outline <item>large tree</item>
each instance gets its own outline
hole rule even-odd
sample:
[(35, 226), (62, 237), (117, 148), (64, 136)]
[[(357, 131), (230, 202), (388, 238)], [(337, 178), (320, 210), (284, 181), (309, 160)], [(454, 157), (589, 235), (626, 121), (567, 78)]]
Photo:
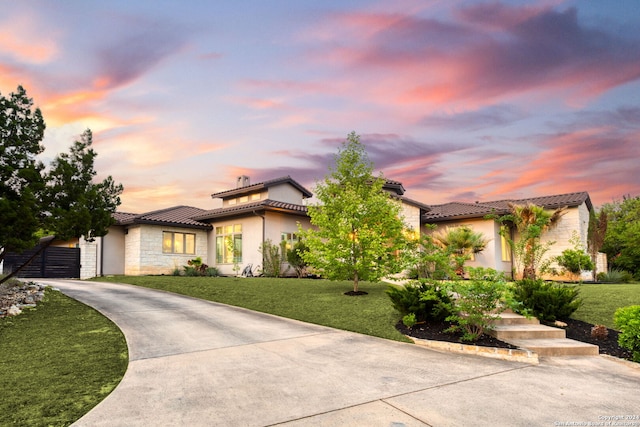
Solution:
[(304, 237), (308, 250), (302, 254), (304, 260), (330, 280), (353, 280), (353, 291), (357, 293), (360, 280), (377, 281), (387, 275), (398, 272), (402, 269), (402, 258), (399, 253), (405, 246), (406, 242), (400, 202), (392, 198), (389, 192), (383, 189), (386, 179), (380, 174), (374, 178), (372, 165), (358, 135), (351, 132), (335, 157), (335, 167), (330, 168), (330, 173), (315, 189), (316, 195), (320, 203), (310, 206), (308, 210), (311, 222), (314, 227), (300, 232)]
[[(84, 238), (88, 240), (105, 235), (113, 221), (112, 214), (120, 203), (119, 195), (124, 191), (121, 184), (115, 184), (111, 176), (98, 183), (94, 182), (96, 174), (94, 167), (95, 152), (92, 148), (92, 135), (89, 129), (72, 146), (69, 153), (59, 154), (52, 162), (48, 172), (44, 172), (44, 166), (36, 158), (44, 150), (41, 145), (45, 124), (39, 109), (32, 112), (32, 100), (28, 98), (23, 88), (19, 87), (17, 92), (7, 99), (0, 96), (0, 133), (2, 137), (0, 172), (1, 177), (0, 188), (0, 260), (9, 252), (21, 252), (35, 245), (39, 235), (48, 234), (59, 239)], [(21, 269), (24, 265), (1, 279), (0, 283), (6, 281)], [(39, 247), (40, 251), (45, 249), (54, 239), (49, 238)]]
[(606, 212), (608, 219), (608, 225), (604, 242), (601, 250), (606, 253), (610, 267), (631, 272), (635, 277), (640, 277), (640, 196), (633, 197), (627, 196), (620, 203), (619, 201), (602, 206), (601, 211), (601, 215)]
[(94, 168), (94, 161), (96, 154), (92, 147), (93, 140), (91, 131), (87, 129), (81, 136), (70, 148), (69, 153), (61, 153), (53, 161), (46, 178), (47, 184), (43, 197), (45, 214), (44, 219), (45, 228), (55, 234), (57, 238), (64, 240), (81, 236), (90, 241), (97, 237), (104, 236), (108, 231), (109, 226), (113, 224), (112, 214), (120, 203), (119, 195), (123, 192), (122, 184), (116, 184), (110, 175), (99, 183), (93, 182), (97, 173)]
[(41, 227), (40, 216), (41, 196), (44, 185), (42, 173), (45, 166), (36, 158), (44, 149), (41, 143), (44, 136), (45, 125), (40, 109), (33, 109), (33, 101), (28, 97), (23, 87), (19, 86), (16, 92), (5, 97), (0, 94), (0, 262), (4, 259), (7, 252), (19, 252), (34, 246), (37, 241), (36, 232)]

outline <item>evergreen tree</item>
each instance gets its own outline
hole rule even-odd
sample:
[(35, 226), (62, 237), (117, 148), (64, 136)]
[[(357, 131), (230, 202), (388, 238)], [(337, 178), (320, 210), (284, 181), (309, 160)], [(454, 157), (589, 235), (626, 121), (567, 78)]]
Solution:
[(42, 174), (44, 167), (37, 157), (44, 149), (41, 143), (44, 136), (45, 123), (39, 109), (33, 109), (33, 101), (28, 97), (23, 87), (19, 86), (16, 92), (6, 97), (0, 95), (0, 262), (4, 259), (7, 252), (20, 252), (34, 246), (37, 242), (36, 232), (40, 227), (40, 205), (41, 193), (44, 187), (44, 180)]

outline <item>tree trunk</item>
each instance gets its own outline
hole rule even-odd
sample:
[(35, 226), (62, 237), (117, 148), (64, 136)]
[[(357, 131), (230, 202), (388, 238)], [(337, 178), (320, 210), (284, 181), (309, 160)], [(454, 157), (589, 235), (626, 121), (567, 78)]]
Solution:
[(359, 280), (357, 271), (356, 270), (354, 277), (354, 292), (358, 292), (358, 282)]

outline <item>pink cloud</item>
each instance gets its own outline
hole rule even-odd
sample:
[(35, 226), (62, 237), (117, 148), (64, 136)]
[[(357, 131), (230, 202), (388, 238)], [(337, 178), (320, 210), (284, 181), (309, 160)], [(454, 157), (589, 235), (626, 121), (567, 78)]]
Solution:
[[(341, 28), (336, 36), (337, 46), (325, 49), (310, 49), (311, 58), (320, 64), (324, 61), (362, 75), (361, 80), (367, 84), (375, 77), (377, 86), (388, 87), (387, 92), (376, 97), (378, 102), (413, 103), (437, 105), (459, 103), (474, 108), (541, 90), (548, 96), (569, 95), (572, 102), (580, 102), (597, 96), (609, 89), (640, 78), (640, 41), (618, 34), (606, 28), (591, 28), (579, 21), (577, 9), (555, 10), (548, 5), (519, 7), (493, 3), (454, 10), (455, 20), (446, 21), (406, 15), (354, 13), (335, 17), (332, 26)], [(351, 33), (356, 34), (352, 39), (342, 37)]]
[(488, 196), (497, 195), (506, 195), (531, 191), (536, 195), (580, 191), (590, 191), (595, 203), (605, 203), (604, 195), (636, 193), (640, 192), (640, 178), (637, 173), (637, 160), (640, 153), (637, 143), (640, 131), (636, 131), (621, 135), (616, 130), (609, 127), (595, 127), (569, 133), (563, 133), (546, 137), (541, 141), (542, 151), (530, 161), (525, 158), (512, 160), (512, 167), (504, 170), (502, 174), (497, 171), (484, 177), (502, 177), (501, 183), (494, 188)]

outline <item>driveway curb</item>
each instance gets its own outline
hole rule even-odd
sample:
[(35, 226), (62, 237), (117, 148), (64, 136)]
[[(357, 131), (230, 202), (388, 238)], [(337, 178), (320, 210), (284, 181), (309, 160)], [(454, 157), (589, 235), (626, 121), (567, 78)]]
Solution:
[(537, 353), (529, 350), (498, 348), (447, 342), (422, 339), (406, 336), (410, 339), (417, 345), (431, 349), (462, 354), (474, 355), (483, 357), (518, 362), (527, 363), (536, 365), (539, 364), (539, 358)]

